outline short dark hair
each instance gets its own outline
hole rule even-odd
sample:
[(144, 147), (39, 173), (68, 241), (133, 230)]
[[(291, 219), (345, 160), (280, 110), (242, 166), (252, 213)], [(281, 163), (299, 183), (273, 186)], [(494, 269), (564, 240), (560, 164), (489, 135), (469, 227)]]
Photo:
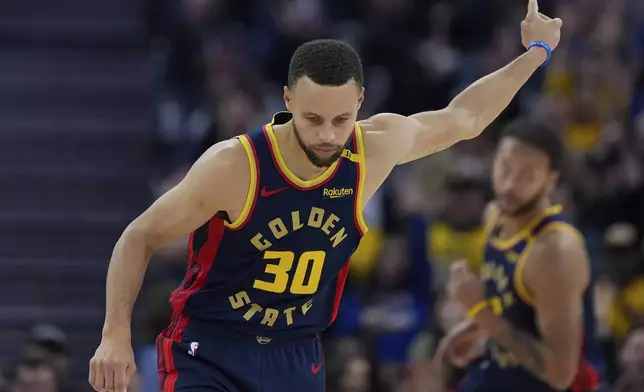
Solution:
[(363, 69), (361, 60), (357, 52), (348, 44), (342, 41), (327, 39), (321, 39), (308, 42), (297, 48), (290, 61), (288, 76), (288, 87), (292, 89), (300, 78), (306, 76), (316, 83), (325, 86), (341, 86), (353, 79), (360, 88), (363, 84)]
[(506, 125), (502, 133), (502, 137), (511, 137), (540, 150), (548, 156), (549, 160), (550, 170), (563, 171), (565, 162), (566, 148), (564, 143), (558, 132), (554, 129), (540, 122), (521, 118), (513, 121)]

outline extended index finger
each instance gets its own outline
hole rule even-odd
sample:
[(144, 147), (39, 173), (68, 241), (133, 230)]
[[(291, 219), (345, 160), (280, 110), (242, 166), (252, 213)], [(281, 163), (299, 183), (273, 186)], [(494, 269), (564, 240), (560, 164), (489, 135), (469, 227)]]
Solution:
[(538, 15), (538, 1), (536, 0), (529, 0), (529, 2), (527, 12), (527, 17), (537, 17)]

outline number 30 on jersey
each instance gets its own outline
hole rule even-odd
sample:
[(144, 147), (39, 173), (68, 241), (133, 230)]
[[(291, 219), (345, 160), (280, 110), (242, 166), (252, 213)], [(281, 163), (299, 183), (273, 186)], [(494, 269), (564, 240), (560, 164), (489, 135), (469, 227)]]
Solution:
[[(308, 251), (301, 254), (297, 260), (294, 273), (291, 280), (289, 274), (293, 267), (295, 259), (295, 254), (290, 251), (265, 251), (264, 256), (264, 260), (278, 260), (277, 264), (268, 263), (265, 268), (265, 272), (274, 277), (272, 282), (257, 279), (254, 281), (253, 288), (274, 293), (284, 293), (288, 288), (290, 293), (294, 294), (307, 295), (315, 293), (318, 288), (325, 259), (326, 253), (323, 251)], [(309, 279), (305, 282), (308, 273)]]

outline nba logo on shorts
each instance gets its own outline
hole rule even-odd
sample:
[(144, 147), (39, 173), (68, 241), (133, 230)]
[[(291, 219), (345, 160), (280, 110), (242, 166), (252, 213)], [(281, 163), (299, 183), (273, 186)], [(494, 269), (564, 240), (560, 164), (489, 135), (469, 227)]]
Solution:
[(199, 343), (197, 342), (191, 342), (190, 345), (190, 349), (188, 352), (189, 355), (194, 356), (196, 355), (197, 350), (199, 346)]

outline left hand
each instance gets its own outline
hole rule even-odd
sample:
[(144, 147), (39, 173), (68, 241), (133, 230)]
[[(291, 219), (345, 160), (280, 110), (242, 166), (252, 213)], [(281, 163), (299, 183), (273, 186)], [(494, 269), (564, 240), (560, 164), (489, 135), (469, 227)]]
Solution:
[(559, 18), (552, 19), (544, 14), (539, 13), (537, 0), (529, 0), (528, 9), (526, 17), (521, 24), (521, 30), (522, 44), (527, 48), (533, 41), (541, 41), (547, 43), (553, 51), (559, 44), (561, 37), (562, 20)]
[(451, 297), (462, 306), (465, 312), (481, 301), (485, 300), (485, 287), (483, 281), (470, 270), (465, 261), (457, 261), (450, 268), (450, 277), (448, 285), (448, 291)]

